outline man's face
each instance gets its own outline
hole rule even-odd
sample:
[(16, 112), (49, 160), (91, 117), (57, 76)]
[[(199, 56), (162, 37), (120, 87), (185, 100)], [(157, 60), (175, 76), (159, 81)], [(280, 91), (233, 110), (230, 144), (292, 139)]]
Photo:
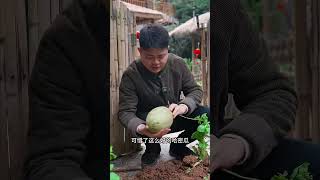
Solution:
[(138, 49), (140, 53), (141, 59), (142, 64), (150, 71), (153, 73), (157, 74), (158, 73), (164, 68), (167, 62), (168, 58), (168, 48), (161, 48), (163, 49), (157, 48), (150, 48), (146, 49), (140, 48)]

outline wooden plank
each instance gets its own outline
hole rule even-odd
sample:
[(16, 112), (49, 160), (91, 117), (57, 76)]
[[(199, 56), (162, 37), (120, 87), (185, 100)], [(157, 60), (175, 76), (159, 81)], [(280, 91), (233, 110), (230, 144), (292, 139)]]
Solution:
[[(126, 36), (125, 31), (125, 22), (126, 18), (125, 13), (124, 6), (121, 2), (120, 7), (120, 30), (118, 31), (120, 34), (120, 49), (121, 57), (119, 60), (119, 74), (118, 79), (119, 77), (119, 82), (121, 81), (122, 75), (125, 69), (126, 61), (126, 55), (125, 50), (126, 52), (125, 46), (126, 48), (125, 42), (126, 44), (125, 39)], [(126, 153), (127, 151), (126, 144), (124, 143), (125, 139), (124, 134), (125, 136), (125, 130), (123, 126), (119, 123), (117, 127), (119, 130), (119, 141), (121, 149), (121, 152)], [(116, 104), (118, 105), (119, 100), (119, 90), (117, 87), (117, 100), (116, 98), (117, 103)], [(119, 107), (117, 105), (117, 108)]]
[(8, 127), (10, 139), (10, 172), (12, 180), (19, 180), (23, 178), (23, 165), (26, 149), (27, 124), (28, 122), (28, 73), (28, 60), (27, 37), (26, 12), (25, 13), (26, 1), (22, 1), (16, 0), (16, 4), (12, 7), (16, 9), (11, 11), (16, 15), (15, 19), (16, 35), (15, 37), (16, 41), (16, 47), (17, 57), (15, 65), (17, 69), (16, 71), (17, 73), (15, 82), (17, 87), (18, 97), (12, 98), (13, 105), (12, 110), (19, 113), (14, 115), (15, 118), (8, 121), (9, 126)]
[(314, 38), (313, 39), (313, 51), (312, 78), (313, 79), (312, 86), (312, 114), (312, 128), (313, 126), (312, 133), (312, 138), (313, 142), (318, 143), (319, 143), (319, 136), (320, 132), (319, 125), (319, 119), (318, 113), (319, 109), (317, 109), (318, 103), (317, 97), (318, 93), (318, 89), (319, 79), (317, 71), (318, 67), (319, 49), (319, 37), (318, 30), (319, 32), (318, 13), (318, 6), (319, 2), (317, 0), (313, 0), (312, 10), (312, 14), (313, 34)]
[(132, 14), (131, 12), (127, 10), (128, 11), (127, 14), (128, 30), (128, 57), (129, 63), (130, 65), (133, 60), (133, 49), (135, 42), (134, 44), (134, 39), (132, 39), (133, 29), (133, 25), (132, 23), (133, 19)]
[(120, 20), (119, 33), (119, 37), (120, 43), (119, 41), (120, 46), (120, 50), (119, 55), (120, 55), (119, 62), (119, 82), (120, 82), (122, 75), (125, 69), (125, 37), (124, 26), (125, 20), (124, 11), (122, 3), (120, 5)]
[(4, 60), (4, 49), (5, 31), (6, 25), (4, 20), (5, 14), (4, 14), (7, 4), (6, 6), (6, 1), (1, 1), (0, 4), (0, 36), (4, 40), (0, 41), (0, 163), (0, 175), (1, 179), (8, 180), (9, 178), (9, 154), (8, 150), (9, 144), (8, 145), (9, 140), (8, 133), (8, 120), (6, 114), (7, 107), (7, 103), (5, 93), (5, 84), (4, 79), (5, 75)]
[(211, 106), (212, 98), (211, 90), (211, 86), (210, 82), (212, 81), (210, 80), (214, 78), (210, 76), (212, 75), (210, 71), (211, 69), (211, 64), (213, 60), (211, 56), (210, 55), (211, 50), (210, 49), (210, 40), (211, 38), (210, 33), (211, 35), (210, 30), (210, 20), (209, 23), (207, 25), (208, 28), (207, 33), (207, 50), (208, 58), (207, 56), (208, 76), (208, 103), (209, 107)]
[(111, 141), (113, 144), (115, 152), (120, 153), (124, 153), (123, 142), (123, 129), (120, 124), (117, 117), (118, 105), (119, 100), (118, 99), (119, 95), (118, 94), (118, 89), (120, 80), (119, 75), (119, 65), (118, 63), (122, 60), (121, 51), (120, 27), (121, 21), (120, 6), (120, 2), (116, 1), (114, 5), (117, 12), (116, 24), (115, 28), (116, 28), (114, 32), (116, 32), (117, 40), (116, 38), (117, 43), (116, 56), (114, 63), (114, 70), (116, 81), (116, 87), (114, 91), (112, 104), (114, 111), (112, 114), (113, 128), (112, 139)]
[[(140, 47), (139, 42), (139, 40), (136, 40), (136, 42), (135, 46), (133, 50), (134, 51), (133, 55), (134, 59), (137, 59), (140, 55), (138, 51), (137, 47)], [(136, 17), (133, 13), (133, 32), (136, 32), (137, 30)]]
[[(8, 120), (6, 114), (6, 108), (7, 110), (6, 104), (7, 104), (5, 96), (5, 92), (4, 73), (4, 53), (3, 44), (0, 44), (0, 163), (0, 175), (1, 179), (8, 180), (9, 178), (9, 162), (8, 141), (9, 140), (8, 133)], [(4, 4), (2, 3), (1, 2), (0, 11), (0, 32), (2, 32), (3, 25), (3, 21), (1, 21)]]
[(316, 18), (317, 18), (315, 23), (316, 23), (317, 28), (315, 40), (317, 41), (317, 46), (315, 49), (316, 53), (317, 51), (317, 57), (313, 60), (315, 60), (315, 75), (314, 79), (316, 80), (314, 86), (316, 88), (315, 91), (313, 98), (315, 101), (314, 111), (313, 112), (315, 113), (315, 117), (314, 121), (318, 122), (315, 124), (318, 125), (314, 127), (316, 132), (315, 133), (315, 141), (313, 142), (320, 143), (320, 116), (319, 112), (320, 104), (320, 94), (319, 96), (320, 90), (320, 76), (319, 78), (320, 70), (320, 46), (320, 31), (319, 33), (320, 27), (320, 12), (319, 14), (320, 7), (320, 3), (318, 0), (317, 3), (315, 7)]
[(27, 1), (28, 11), (28, 40), (29, 58), (29, 69), (30, 69), (29, 73), (31, 73), (31, 68), (33, 67), (35, 59), (36, 53), (38, 47), (39, 41), (39, 27), (38, 8), (38, 0), (29, 0)]
[(129, 39), (130, 39), (129, 37), (130, 35), (128, 31), (128, 24), (129, 26), (128, 19), (128, 8), (127, 10), (126, 6), (123, 5), (124, 12), (125, 12), (124, 16), (125, 20), (124, 25), (125, 30), (124, 28), (125, 35), (124, 33), (125, 37), (124, 35), (125, 39), (125, 63), (126, 61), (125, 66), (125, 70), (128, 67), (130, 62), (129, 57)]
[(262, 0), (263, 14), (263, 25), (262, 29), (263, 33), (266, 33), (267, 34), (271, 32), (272, 28), (272, 19), (270, 14), (271, 10), (270, 12), (272, 6), (270, 0)]
[(59, 13), (60, 11), (60, 1), (58, 0), (50, 0), (51, 12), (50, 11), (51, 15), (50, 13), (51, 24)]
[(202, 72), (202, 79), (203, 95), (203, 105), (206, 106), (208, 105), (207, 102), (208, 93), (207, 88), (207, 68), (206, 66), (207, 62), (205, 58), (206, 54), (205, 49), (205, 29), (202, 28), (200, 32), (201, 32), (201, 56)]
[[(10, 159), (9, 166), (9, 173), (10, 179), (16, 179), (21, 176), (20, 166), (15, 162), (13, 157), (17, 157), (16, 143), (21, 142), (17, 138), (16, 132), (20, 136), (19, 127), (14, 127), (15, 123), (19, 121), (19, 110), (18, 79), (18, 71), (17, 67), (18, 61), (17, 40), (16, 36), (18, 30), (15, 21), (15, 10), (16, 6), (15, 1), (7, 1), (7, 5), (4, 11), (5, 12), (5, 16), (6, 34), (7, 38), (5, 42), (4, 51), (4, 58), (5, 78), (4, 76), (5, 84), (5, 95), (7, 99), (7, 112), (6, 112), (8, 123), (9, 145), (9, 155)], [(13, 140), (18, 140), (18, 142), (13, 142)], [(13, 129), (16, 128), (17, 130)]]
[(63, 9), (60, 9), (61, 11), (67, 8), (72, 2), (72, 0), (60, 0), (60, 2), (62, 6), (59, 7)]
[(38, 11), (39, 29), (39, 37), (41, 38), (46, 29), (48, 28), (51, 22), (51, 12), (50, 14), (51, 9), (50, 4), (50, 0), (39, 0), (37, 1), (38, 5)]
[[(130, 41), (131, 37), (129, 31), (129, 27), (130, 21), (128, 17), (130, 13), (128, 9), (123, 4), (124, 18), (124, 34), (125, 42), (124, 40), (125, 46), (125, 65), (124, 69), (125, 69), (129, 66), (130, 62), (129, 54), (130, 48)], [(133, 144), (131, 140), (131, 137), (128, 131), (124, 128), (124, 139), (125, 151), (128, 152), (129, 152), (136, 148), (136, 144)]]
[(195, 61), (193, 60), (194, 58), (194, 53), (193, 52), (195, 48), (195, 38), (193, 34), (192, 33), (191, 37), (192, 51), (191, 49), (192, 53), (191, 51), (192, 65), (192, 74), (195, 75), (195, 67), (194, 69), (195, 65)]
[[(116, 89), (115, 71), (115, 67), (114, 63), (116, 54), (115, 55), (115, 51), (117, 48), (116, 44), (115, 46), (116, 40), (116, 35), (115, 37), (116, 32), (115, 25), (116, 17), (112, 16), (115, 14), (111, 13), (110, 22), (110, 65), (110, 74), (111, 72), (110, 79), (111, 83), (110, 81), (111, 86), (110, 89), (111, 89), (110, 94), (111, 99), (110, 106), (110, 145), (114, 145), (116, 142), (115, 138), (114, 125), (114, 120), (113, 118), (115, 110), (113, 109), (115, 108), (114, 104), (114, 100)], [(111, 5), (111, 11), (109, 12), (114, 12), (115, 9)]]
[(301, 139), (305, 139), (305, 140), (310, 138), (309, 125), (310, 123), (309, 118), (309, 114), (311, 106), (311, 75), (309, 67), (310, 67), (310, 60), (306, 62), (306, 58), (308, 56), (307, 51), (307, 43), (306, 14), (306, 0), (299, 1), (295, 1), (297, 9), (296, 10), (296, 43), (296, 82), (297, 92), (299, 104), (297, 112), (297, 115), (295, 127), (295, 137)]

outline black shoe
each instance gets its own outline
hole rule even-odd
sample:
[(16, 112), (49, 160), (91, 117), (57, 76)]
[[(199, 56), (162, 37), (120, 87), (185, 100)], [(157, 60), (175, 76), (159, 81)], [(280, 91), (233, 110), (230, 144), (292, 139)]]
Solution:
[(144, 153), (141, 158), (141, 163), (143, 168), (146, 165), (152, 165), (156, 164), (158, 157), (159, 159), (161, 149), (160, 144), (156, 143), (157, 144), (146, 144), (146, 149)]
[(174, 157), (178, 160), (182, 160), (185, 156), (191, 155), (195, 155), (195, 153), (187, 147), (185, 146), (176, 146), (172, 145), (174, 146), (170, 146), (169, 154)]

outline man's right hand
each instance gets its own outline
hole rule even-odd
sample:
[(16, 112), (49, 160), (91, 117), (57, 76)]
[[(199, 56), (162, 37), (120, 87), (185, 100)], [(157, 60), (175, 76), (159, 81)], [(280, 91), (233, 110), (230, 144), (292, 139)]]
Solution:
[(140, 134), (144, 135), (151, 138), (160, 138), (165, 135), (171, 131), (171, 129), (167, 128), (165, 128), (156, 133), (153, 133), (148, 130), (148, 126), (144, 124), (140, 124), (137, 128), (137, 132)]

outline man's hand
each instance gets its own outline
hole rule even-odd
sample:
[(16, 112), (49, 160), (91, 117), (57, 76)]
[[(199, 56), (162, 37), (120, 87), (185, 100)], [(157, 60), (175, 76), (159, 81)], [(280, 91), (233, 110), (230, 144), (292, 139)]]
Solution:
[(170, 111), (174, 112), (173, 113), (173, 116), (174, 118), (178, 115), (186, 114), (188, 111), (188, 106), (184, 104), (180, 104), (178, 105), (173, 103), (173, 105), (172, 103), (169, 107)]
[(151, 138), (160, 138), (165, 135), (171, 131), (171, 129), (167, 128), (165, 128), (156, 133), (153, 133), (148, 130), (148, 126), (144, 124), (140, 124), (137, 128), (137, 132), (140, 134), (144, 135)]
[(212, 135), (210, 137), (210, 142), (211, 146), (213, 149), (212, 153), (214, 153), (209, 157), (211, 158), (210, 165), (210, 171), (212, 174), (215, 170), (223, 168), (230, 168), (237, 164), (240, 160), (242, 160), (245, 154), (245, 149), (244, 145), (240, 140), (232, 138), (227, 137), (223, 137), (223, 135), (219, 140), (216, 136)]

